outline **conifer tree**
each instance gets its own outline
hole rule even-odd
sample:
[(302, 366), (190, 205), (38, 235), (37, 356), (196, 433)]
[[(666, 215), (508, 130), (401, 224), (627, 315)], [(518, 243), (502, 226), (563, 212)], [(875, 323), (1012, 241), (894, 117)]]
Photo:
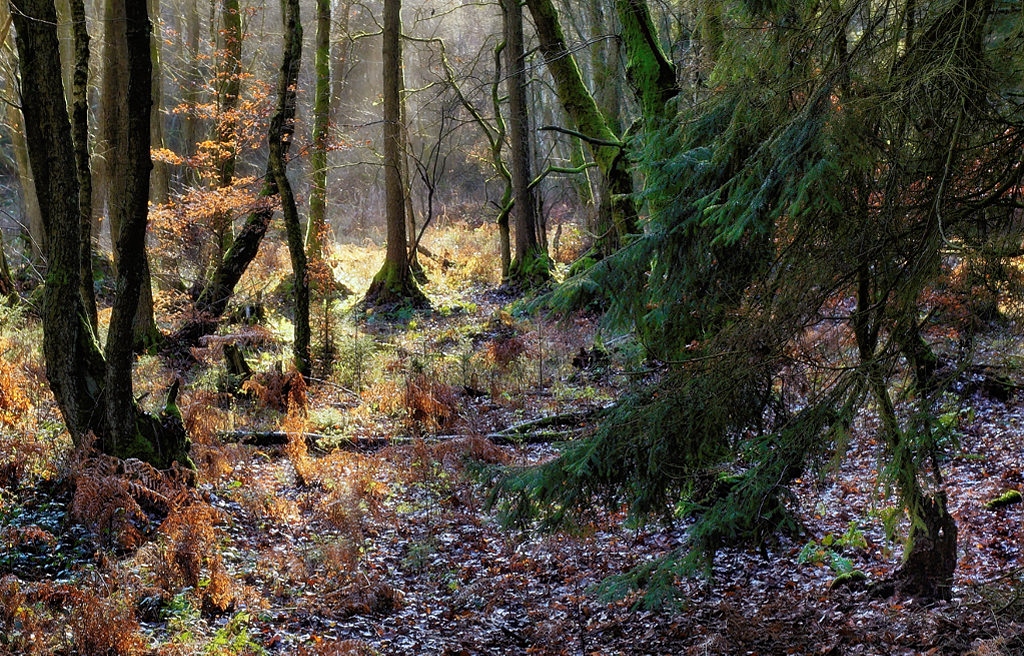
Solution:
[[(662, 602), (678, 572), (693, 571), (726, 542), (759, 543), (778, 530), (797, 530), (786, 486), (815, 462), (842, 455), (853, 418), (868, 405), (880, 420), (874, 437), (884, 448), (883, 488), (890, 488), (910, 521), (903, 559), (893, 587), (912, 595), (948, 598), (956, 561), (956, 525), (947, 509), (942, 470), (943, 436), (932, 417), (950, 377), (938, 374), (941, 358), (956, 372), (971, 354), (925, 336), (921, 317), (931, 316), (929, 289), (953, 260), (983, 255), (997, 258), (1016, 254), (1021, 238), (1013, 189), (1021, 185), (1024, 108), (1012, 98), (1019, 92), (1020, 55), (1011, 45), (1019, 25), (986, 2), (878, 5), (859, 0), (822, 5), (795, 0), (767, 3), (750, 0), (728, 17), (707, 2), (715, 65), (707, 84), (715, 89), (661, 124), (649, 123), (637, 161), (644, 174), (648, 223), (637, 241), (556, 292), (555, 305), (606, 290), (629, 290), (610, 298), (609, 321), (634, 330), (652, 358), (665, 364), (659, 382), (638, 388), (612, 411), (592, 438), (573, 445), (553, 463), (508, 476), (498, 488), (511, 518), (562, 521), (588, 509), (596, 495), (616, 507), (625, 502), (636, 520), (684, 511), (696, 517), (686, 548), (638, 572), (649, 587), (648, 603)], [(781, 383), (785, 370), (806, 367), (809, 387), (798, 395)], [(805, 330), (830, 336), (831, 349), (805, 349)]]

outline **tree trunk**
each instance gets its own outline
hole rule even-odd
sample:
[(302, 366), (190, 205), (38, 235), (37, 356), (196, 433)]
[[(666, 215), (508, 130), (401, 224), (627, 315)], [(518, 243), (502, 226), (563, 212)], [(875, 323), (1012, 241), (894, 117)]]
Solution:
[(327, 159), (327, 142), (329, 138), (330, 100), (331, 81), (330, 52), (330, 35), (331, 23), (330, 0), (317, 0), (315, 61), (314, 62), (316, 84), (313, 110), (312, 147), (310, 159), (312, 170), (312, 184), (309, 203), (309, 215), (305, 240), (305, 249), (310, 260), (317, 262), (323, 260), (323, 239), (326, 229)]
[(400, 94), (402, 70), (400, 0), (385, 0), (383, 14), (383, 141), (386, 221), (387, 225), (387, 242), (385, 262), (374, 278), (364, 298), (364, 304), (383, 306), (400, 304), (423, 305), (426, 299), (416, 284), (409, 266), (405, 218), (405, 196), (401, 174), (403, 135), (401, 123), (401, 101)]
[[(182, 152), (188, 158), (196, 153), (196, 146), (199, 141), (199, 121), (194, 110), (200, 102), (200, 91), (204, 83), (199, 72), (201, 32), (201, 26), (198, 7), (198, 0), (185, 0), (183, 23), (184, 27), (179, 35), (181, 50), (187, 62), (181, 86), (182, 105), (190, 109), (182, 115)], [(190, 175), (192, 168), (188, 166), (185, 170), (190, 184), (197, 184), (198, 180), (192, 179)]]
[[(120, 229), (119, 220), (109, 208), (109, 187), (121, 179), (121, 172), (117, 168), (118, 163), (112, 154), (123, 150), (125, 137), (120, 131), (124, 124), (123, 112), (126, 89), (126, 46), (124, 9), (123, 4), (117, 0), (103, 0), (103, 20), (100, 101), (98, 112), (100, 141), (97, 148), (98, 168), (102, 168), (103, 174), (94, 179), (94, 208), (107, 218), (111, 243), (116, 243)], [(117, 263), (116, 258), (113, 264), (116, 270)]]
[[(6, 129), (3, 131), (10, 137), (12, 154), (20, 191), (20, 216), (21, 234), (24, 245), (22, 251), (33, 265), (40, 268), (44, 266), (46, 249), (46, 236), (38, 201), (27, 148), (23, 118), (21, 110), (16, 102), (7, 102), (4, 116)], [(8, 89), (20, 89), (20, 81), (16, 71), (3, 67), (3, 82)], [(15, 34), (13, 30), (7, 30), (0, 45), (14, 53), (15, 45)], [(9, 23), (12, 19), (9, 2), (0, 2), (0, 22)]]
[(637, 232), (637, 212), (632, 196), (632, 179), (619, 138), (612, 130), (584, 83), (580, 70), (565, 41), (556, 10), (551, 0), (527, 0), (526, 4), (534, 21), (542, 53), (554, 80), (558, 97), (578, 132), (587, 139), (598, 167), (608, 184), (613, 230), (598, 236), (593, 255), (605, 256), (617, 249), (629, 236)]
[(122, 148), (108, 154), (120, 176), (110, 184), (111, 224), (118, 223), (117, 240), (114, 244), (114, 259), (118, 266), (115, 275), (115, 289), (117, 293), (111, 314), (105, 353), (107, 363), (106, 386), (108, 390), (128, 391), (128, 394), (108, 394), (106, 401), (108, 420), (115, 452), (120, 444), (128, 444), (135, 436), (138, 411), (131, 393), (132, 387), (133, 343), (137, 336), (137, 317), (143, 288), (147, 283), (146, 230), (148, 219), (149, 182), (152, 169), (150, 142), (152, 94), (151, 29), (146, 3), (135, 0), (117, 0), (124, 18), (124, 96), (110, 101), (123, 103), (123, 111), (117, 113), (122, 123), (115, 131), (123, 137)]
[[(945, 492), (941, 490), (933, 494), (926, 494), (919, 479), (920, 464), (926, 455), (910, 432), (918, 428), (901, 426), (887, 383), (882, 363), (877, 356), (880, 327), (887, 318), (892, 297), (875, 291), (875, 286), (869, 266), (865, 262), (858, 269), (857, 311), (853, 316), (853, 327), (862, 364), (866, 369), (867, 383), (877, 402), (881, 436), (890, 462), (894, 463), (892, 475), (901, 501), (906, 507), (911, 525), (907, 540), (904, 562), (894, 578), (895, 587), (905, 595), (949, 600), (957, 561), (957, 529), (955, 521), (947, 511)], [(936, 471), (936, 478), (941, 486), (941, 476)]]
[(6, 297), (13, 303), (17, 297), (16, 287), (10, 272), (5, 249), (2, 240), (2, 234), (0, 234), (0, 294)]
[[(163, 37), (160, 20), (160, 0), (149, 0), (149, 14), (155, 23), (151, 44), (151, 57), (153, 73), (152, 91), (153, 107), (151, 114), (151, 144), (154, 149), (165, 149), (164, 134), (163, 91), (162, 87), (163, 77)], [(154, 161), (150, 184), (151, 201), (156, 205), (167, 203), (169, 198), (170, 170), (168, 162), (159, 160)]]
[(76, 171), (79, 188), (80, 238), (80, 289), (85, 313), (94, 333), (98, 333), (98, 319), (94, 284), (92, 234), (92, 180), (88, 117), (89, 107), (88, 90), (90, 55), (89, 45), (90, 39), (87, 29), (84, 0), (70, 0), (70, 9), (74, 50), (74, 68), (72, 80), (72, 134), (74, 145)]
[(515, 285), (532, 286), (546, 282), (550, 277), (550, 265), (541, 235), (533, 190), (530, 145), (530, 136), (526, 92), (527, 79), (522, 14), (522, 7), (518, 0), (503, 0), (505, 51), (509, 104), (509, 127), (511, 170), (514, 199), (513, 213), (515, 220), (515, 256), (510, 266), (509, 282)]
[[(264, 185), (261, 191), (262, 202), (251, 211), (195, 303), (195, 314), (169, 339), (176, 349), (196, 345), (201, 337), (213, 332), (225, 310), (238, 282), (257, 254), (261, 243), (269, 227), (275, 209), (273, 199), (278, 193), (277, 181), (272, 167), (268, 161)], [(296, 107), (294, 81), (290, 86), (282, 87), (279, 80), (278, 103), (268, 131), (268, 143), (279, 142), (282, 148), (281, 157), (286, 158), (291, 145)], [(289, 75), (298, 75), (293, 71), (289, 71)]]
[(330, 79), (331, 87), (330, 114), (336, 124), (341, 122), (342, 116), (342, 101), (346, 85), (352, 42), (349, 35), (349, 26), (353, 0), (339, 0), (333, 21), (336, 35), (331, 51), (330, 64)]
[[(221, 159), (217, 164), (217, 183), (221, 188), (230, 187), (233, 183), (237, 162), (240, 119), (238, 110), (241, 88), (243, 33), (239, 0), (222, 0), (221, 7), (222, 28), (219, 33), (221, 61), (219, 65), (217, 85), (217, 132), (222, 151)], [(217, 260), (218, 266), (232, 245), (234, 237), (231, 214), (223, 211), (213, 218), (213, 230), (218, 240)]]
[[(285, 28), (282, 62), (278, 90), (279, 103), (278, 108), (271, 120), (269, 139), (269, 163), (279, 190), (293, 272), (294, 323), (293, 355), (296, 368), (304, 377), (311, 374), (311, 363), (309, 350), (310, 338), (309, 298), (310, 294), (304, 241), (297, 209), (291, 186), (286, 174), (285, 147), (284, 142), (291, 139), (294, 128), (292, 118), (296, 101), (295, 90), (301, 61), (302, 33), (298, 0), (282, 0)], [(290, 119), (285, 123), (286, 115)]]
[(406, 91), (404, 75), (404, 65), (399, 78), (400, 120), (402, 135), (400, 165), (405, 210), (407, 246), (409, 266), (415, 281), (419, 284), (425, 284), (427, 280), (426, 273), (418, 259), (418, 233), (415, 210), (412, 198), (412, 183), (410, 162), (411, 156), (411, 141), (409, 133), (408, 104), (406, 100)]
[(21, 206), (23, 225), (28, 228), (25, 232), (26, 250), (33, 265), (42, 267), (46, 259), (47, 245), (46, 231), (43, 223), (39, 199), (37, 193), (37, 183), (32, 171), (25, 134), (23, 114), (13, 103), (7, 106), (7, 120), (21, 193)]
[[(13, 0), (12, 5), (23, 88), (32, 90), (21, 95), (29, 157), (39, 171), (34, 177), (44, 224), (50, 244), (47, 253), (48, 276), (43, 297), (44, 356), (46, 361), (47, 377), (72, 438), (78, 444), (103, 416), (100, 395), (103, 386), (104, 364), (82, 307), (78, 281), (80, 273), (80, 231), (77, 184), (70, 126), (64, 103), (54, 5), (46, 0)], [(48, 162), (69, 164), (64, 166), (48, 166)]]
[(957, 542), (958, 532), (956, 522), (947, 510), (945, 493), (941, 492), (933, 496), (923, 496), (917, 512), (911, 513), (915, 522), (911, 527), (903, 562), (895, 577), (896, 586), (902, 594), (917, 597), (948, 600), (952, 598), (952, 585), (957, 562)]
[(665, 119), (670, 117), (671, 101), (678, 93), (675, 69), (661, 48), (646, 0), (615, 0), (621, 27), (621, 35), (627, 58), (626, 67), (627, 77), (639, 101), (647, 133), (657, 128)]
[[(126, 190), (134, 183), (129, 180), (135, 173), (130, 169), (136, 164), (122, 157), (136, 138), (126, 132), (135, 117), (126, 117), (125, 113), (135, 99), (129, 98), (128, 46), (126, 8), (121, 0), (106, 0), (103, 60), (103, 117), (102, 124), (105, 146), (104, 157), (107, 187), (105, 193), (115, 275), (119, 275), (121, 249), (117, 245), (121, 239), (122, 222), (133, 211), (117, 203), (130, 202), (131, 192)], [(162, 338), (155, 322), (148, 258), (143, 250), (142, 260), (138, 274), (142, 276), (140, 295), (134, 307), (135, 314), (132, 318), (133, 331), (129, 341), (133, 349), (139, 352), (150, 351), (158, 345)], [(147, 84), (146, 115), (149, 121), (150, 113), (152, 80)], [(152, 166), (148, 156), (150, 127), (147, 123), (147, 176)], [(151, 73), (150, 52), (147, 46), (146, 56), (147, 68)], [(146, 186), (148, 203), (148, 179)]]
[(108, 345), (109, 366), (100, 352), (84, 309), (79, 288), (81, 228), (78, 188), (71, 125), (64, 100), (54, 6), (50, 0), (13, 0), (20, 70), (24, 87), (33, 91), (21, 95), (29, 154), (38, 172), (36, 179), (42, 216), (49, 242), (48, 271), (43, 300), (44, 355), (49, 383), (74, 443), (81, 444), (93, 433), (101, 450), (120, 457), (138, 457), (165, 468), (175, 461), (189, 464), (188, 443), (179, 419), (143, 415), (135, 403), (131, 381), (131, 326), (142, 278), (136, 266), (144, 252), (144, 244), (149, 168), (149, 24), (144, 3), (128, 3), (126, 38), (130, 37), (128, 72), (129, 111), (121, 114), (129, 123), (127, 148), (120, 154), (139, 167), (121, 189), (128, 197), (117, 201), (122, 210), (123, 231), (117, 246), (124, 258), (118, 277)]

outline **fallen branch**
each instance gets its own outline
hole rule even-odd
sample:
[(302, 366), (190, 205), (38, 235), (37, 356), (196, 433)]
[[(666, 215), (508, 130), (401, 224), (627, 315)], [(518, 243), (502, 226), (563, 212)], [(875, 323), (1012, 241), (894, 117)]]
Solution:
[[(313, 433), (302, 433), (308, 447), (317, 451), (326, 452), (335, 449), (358, 451), (374, 451), (392, 445), (410, 444), (420, 440), (430, 443), (464, 439), (471, 436), (466, 434), (411, 436), (400, 436), (365, 438), (351, 438)], [(519, 433), (491, 433), (483, 436), (496, 445), (544, 444), (570, 440), (576, 435), (576, 431), (559, 431), (550, 430)], [(289, 434), (283, 431), (254, 431), (237, 430), (223, 432), (218, 435), (224, 443), (237, 443), (262, 447), (287, 445), (290, 439)]]
[(577, 426), (584, 421), (604, 412), (607, 408), (602, 407), (581, 411), (577, 411), (547, 416), (515, 424), (495, 433), (495, 435), (506, 436), (520, 435), (533, 432), (537, 429), (555, 426)]

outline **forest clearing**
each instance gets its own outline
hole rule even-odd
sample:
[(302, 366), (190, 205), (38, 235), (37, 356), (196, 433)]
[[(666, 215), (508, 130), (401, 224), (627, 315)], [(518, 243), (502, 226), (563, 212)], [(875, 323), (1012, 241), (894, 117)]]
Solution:
[(0, 381), (0, 653), (41, 655), (638, 654), (1024, 654), (1024, 563), (1021, 556), (1024, 332), (1024, 14), (1015, 0), (149, 0), (8, 0), (0, 8)]

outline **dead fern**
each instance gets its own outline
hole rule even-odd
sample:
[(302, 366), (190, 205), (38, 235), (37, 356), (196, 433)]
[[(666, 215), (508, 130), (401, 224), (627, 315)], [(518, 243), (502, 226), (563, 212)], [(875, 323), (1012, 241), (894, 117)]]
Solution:
[(81, 654), (108, 654), (120, 656), (130, 656), (147, 653), (147, 643), (141, 634), (140, 627), (133, 610), (125, 598), (118, 596), (102, 598), (91, 592), (76, 590), (72, 597), (71, 612), (69, 622), (77, 652)]
[(64, 583), (43, 582), (35, 584), (25, 584), (12, 575), (0, 579), (0, 649), (4, 653), (37, 655), (73, 653), (78, 654), (101, 654), (115, 656), (133, 656), (148, 653), (147, 645), (129, 599), (121, 592), (115, 590), (110, 596), (102, 597), (95, 592)]
[(90, 528), (105, 545), (123, 550), (137, 549), (151, 536), (158, 525), (175, 507), (193, 497), (195, 493), (187, 483), (188, 474), (175, 469), (161, 471), (144, 462), (134, 459), (122, 460), (97, 452), (88, 441), (72, 454), (70, 470), (74, 491), (70, 512), (72, 519)]
[(376, 656), (380, 654), (370, 644), (362, 640), (328, 641), (315, 637), (313, 646), (307, 647), (302, 647), (296, 652), (297, 656)]
[(256, 399), (259, 404), (284, 413), (294, 410), (305, 413), (308, 404), (307, 393), (307, 386), (302, 375), (294, 371), (284, 372), (271, 371), (256, 374), (242, 384), (241, 390)]
[(405, 391), (405, 407), (410, 424), (409, 428), (415, 432), (445, 432), (452, 428), (459, 416), (460, 403), (458, 395), (453, 387), (426, 373), (418, 373), (410, 376), (407, 380)]
[(506, 371), (526, 353), (527, 349), (526, 344), (522, 337), (514, 334), (508, 335), (501, 334), (487, 343), (487, 359), (502, 371)]
[[(5, 359), (0, 361), (0, 427), (12, 428), (20, 424), (28, 414), (32, 405), (24, 390), (24, 376), (13, 364)], [(7, 351), (4, 342), (0, 340), (0, 353)]]
[(160, 562), (156, 563), (154, 570), (158, 582), (164, 587), (171, 590), (189, 587), (197, 588), (210, 569), (214, 558), (219, 556), (219, 552), (214, 548), (217, 537), (216, 524), (223, 520), (220, 512), (205, 503), (197, 502), (175, 508), (159, 527), (162, 551)]

